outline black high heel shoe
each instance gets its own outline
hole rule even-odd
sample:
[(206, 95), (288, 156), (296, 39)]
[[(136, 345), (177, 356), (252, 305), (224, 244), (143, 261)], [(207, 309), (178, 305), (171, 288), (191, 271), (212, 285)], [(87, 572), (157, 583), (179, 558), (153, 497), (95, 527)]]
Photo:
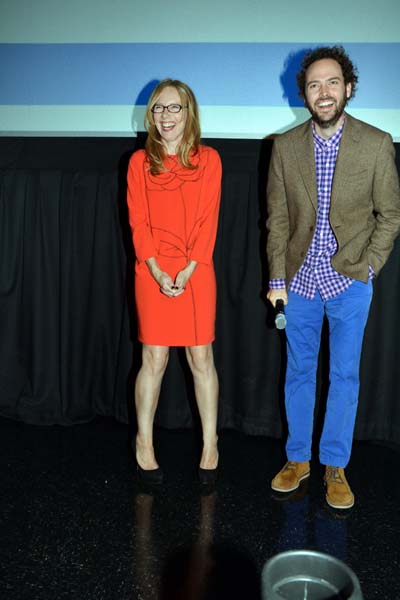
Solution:
[(199, 466), (198, 473), (199, 480), (202, 485), (215, 485), (218, 475), (218, 465), (216, 468), (212, 469), (204, 469), (200, 467)]
[(150, 485), (162, 485), (164, 477), (162, 469), (159, 467), (156, 469), (152, 469), (150, 470), (141, 468), (137, 461), (136, 462), (137, 472), (138, 478), (141, 482)]
[(139, 480), (144, 483), (150, 485), (159, 485), (163, 483), (164, 476), (161, 468), (159, 467), (156, 469), (143, 469), (139, 464), (137, 458), (137, 454), (136, 443), (135, 439), (131, 441), (131, 446), (133, 453), (135, 461), (137, 474)]

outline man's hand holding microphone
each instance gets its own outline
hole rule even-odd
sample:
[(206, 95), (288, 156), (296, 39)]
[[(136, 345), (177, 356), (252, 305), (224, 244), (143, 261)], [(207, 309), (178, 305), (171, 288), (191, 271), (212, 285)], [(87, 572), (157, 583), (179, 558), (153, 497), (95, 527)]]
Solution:
[(284, 329), (286, 326), (286, 319), (284, 310), (284, 306), (288, 303), (288, 298), (286, 289), (282, 288), (283, 289), (270, 289), (267, 294), (267, 299), (271, 302), (275, 309), (276, 314), (275, 319), (275, 325), (277, 329)]

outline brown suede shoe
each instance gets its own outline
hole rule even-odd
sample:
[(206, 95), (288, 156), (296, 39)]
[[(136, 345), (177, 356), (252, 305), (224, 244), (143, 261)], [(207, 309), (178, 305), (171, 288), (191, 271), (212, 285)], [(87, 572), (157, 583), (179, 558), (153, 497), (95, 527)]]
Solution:
[(301, 481), (310, 476), (310, 468), (309, 461), (303, 462), (288, 461), (286, 464), (270, 483), (273, 490), (281, 492), (290, 492), (296, 490), (299, 486)]
[(326, 502), (332, 507), (338, 509), (348, 509), (354, 506), (354, 496), (346, 479), (343, 468), (330, 466), (326, 466), (324, 480), (326, 487)]

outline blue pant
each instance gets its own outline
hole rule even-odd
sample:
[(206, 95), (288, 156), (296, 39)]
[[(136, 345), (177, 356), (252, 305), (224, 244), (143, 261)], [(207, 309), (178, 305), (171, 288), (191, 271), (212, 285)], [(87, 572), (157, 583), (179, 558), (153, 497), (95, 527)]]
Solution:
[(359, 383), (359, 368), (363, 337), (372, 296), (372, 284), (355, 281), (348, 289), (334, 298), (323, 301), (318, 291), (312, 301), (289, 291), (289, 300), (286, 309), (287, 367), (285, 389), (285, 401), (289, 432), (286, 448), (288, 460), (300, 462), (310, 460), (313, 428), (316, 387), (316, 378), (321, 332), (324, 316), (327, 316), (329, 328), (330, 362), (329, 390), (323, 430), (320, 442), (320, 462), (325, 465), (345, 467), (350, 459), (351, 448), (358, 401)]

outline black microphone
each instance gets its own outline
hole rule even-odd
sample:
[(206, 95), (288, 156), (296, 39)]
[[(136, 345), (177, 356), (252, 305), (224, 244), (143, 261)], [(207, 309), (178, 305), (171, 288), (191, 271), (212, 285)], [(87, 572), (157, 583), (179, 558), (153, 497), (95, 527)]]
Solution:
[(285, 315), (284, 308), (284, 303), (282, 299), (278, 299), (276, 302), (275, 307), (276, 315), (275, 320), (275, 324), (276, 328), (280, 330), (285, 329), (287, 322)]

